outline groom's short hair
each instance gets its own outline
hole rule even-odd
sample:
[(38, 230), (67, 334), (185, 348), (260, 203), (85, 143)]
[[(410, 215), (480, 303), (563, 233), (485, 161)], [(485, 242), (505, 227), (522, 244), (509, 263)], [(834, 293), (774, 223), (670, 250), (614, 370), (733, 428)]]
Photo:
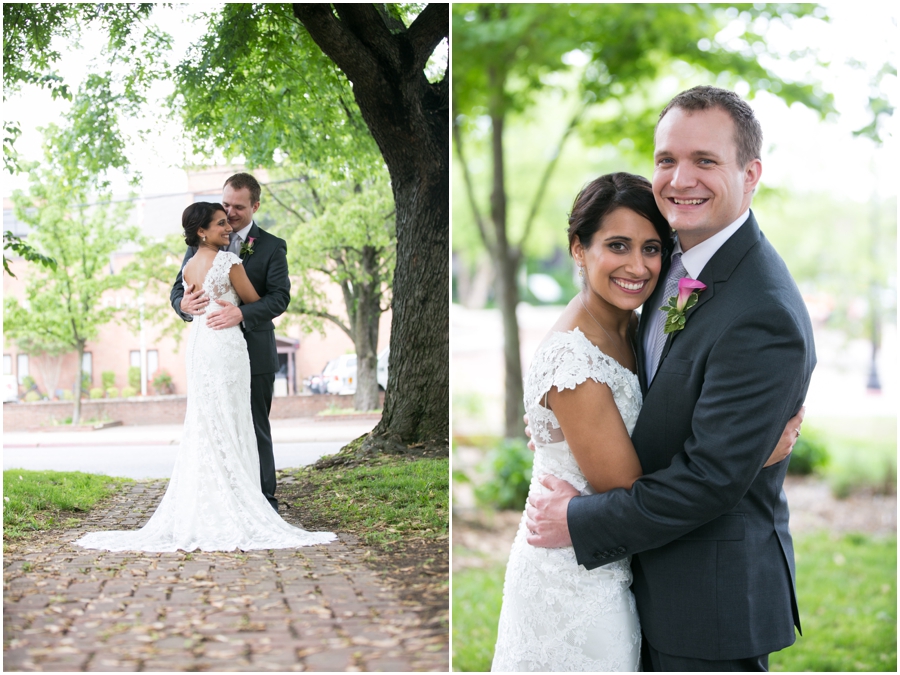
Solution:
[(670, 109), (677, 108), (690, 112), (715, 108), (720, 108), (729, 114), (733, 121), (735, 129), (735, 143), (737, 147), (737, 159), (742, 168), (754, 159), (761, 159), (762, 129), (750, 105), (732, 91), (710, 86), (696, 86), (679, 94), (673, 98), (660, 114), (659, 118), (660, 122)]
[(253, 176), (248, 173), (236, 173), (226, 180), (223, 187), (230, 185), (235, 189), (241, 189), (245, 188), (249, 190), (252, 204), (256, 204), (260, 201), (261, 193), (261, 186)]

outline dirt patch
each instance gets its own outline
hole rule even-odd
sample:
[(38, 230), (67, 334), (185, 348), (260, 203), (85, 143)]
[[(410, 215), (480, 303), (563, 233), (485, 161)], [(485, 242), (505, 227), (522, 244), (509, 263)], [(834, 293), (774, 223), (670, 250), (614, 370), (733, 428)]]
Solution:
[[(447, 631), (449, 626), (449, 549), (447, 539), (413, 537), (381, 546), (371, 545), (364, 556), (365, 563), (397, 592), (403, 603), (418, 613), (424, 625), (436, 630)], [(318, 508), (314, 497), (318, 489), (316, 484), (304, 479), (304, 473), (296, 473), (279, 483), (277, 496), (283, 509), (278, 510), (286, 521), (309, 530), (341, 531), (360, 536), (363, 532), (354, 530), (328, 510)]]

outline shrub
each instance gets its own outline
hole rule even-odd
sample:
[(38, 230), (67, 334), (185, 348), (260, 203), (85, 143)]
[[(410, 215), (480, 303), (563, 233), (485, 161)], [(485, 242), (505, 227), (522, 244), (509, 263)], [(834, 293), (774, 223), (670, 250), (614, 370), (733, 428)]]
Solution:
[(174, 388), (170, 374), (164, 370), (160, 370), (153, 376), (152, 385), (157, 394), (170, 394), (174, 393)]
[(101, 388), (91, 388), (89, 392), (90, 399), (99, 399), (103, 398), (104, 394), (104, 390)]
[(128, 375), (127, 375), (129, 387), (139, 391), (141, 388), (141, 368), (138, 366), (131, 366), (128, 370)]
[(103, 371), (101, 374), (102, 388), (108, 390), (115, 387), (115, 371)]
[(138, 392), (136, 388), (129, 386), (122, 388), (121, 393), (122, 397), (126, 398), (135, 397)]
[(62, 391), (62, 396), (63, 400), (69, 401), (74, 400), (74, 392), (71, 390), (66, 389)]
[(825, 467), (828, 462), (828, 452), (824, 443), (815, 431), (804, 429), (801, 436), (797, 439), (790, 457), (788, 472), (797, 475), (807, 475)]
[(487, 460), (488, 470), (491, 476), (487, 481), (475, 489), (475, 496), (479, 503), (502, 509), (524, 509), (532, 476), (533, 453), (528, 449), (524, 440), (516, 439), (505, 439), (500, 445), (490, 452)]
[(37, 386), (35, 381), (33, 377), (29, 375), (25, 375), (22, 380), (22, 385), (26, 391), (37, 390)]
[(106, 389), (106, 398), (119, 398), (119, 392), (118, 388), (114, 387), (110, 387)]
[(41, 396), (39, 392), (35, 390), (31, 390), (25, 394), (24, 399), (27, 402), (33, 402), (41, 400)]

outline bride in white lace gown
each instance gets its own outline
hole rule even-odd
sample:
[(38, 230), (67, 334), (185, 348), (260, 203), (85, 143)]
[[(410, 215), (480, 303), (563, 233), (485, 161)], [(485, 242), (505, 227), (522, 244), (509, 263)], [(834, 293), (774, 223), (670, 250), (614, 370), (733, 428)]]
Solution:
[[(252, 550), (295, 547), (324, 544), (336, 539), (330, 532), (310, 532), (286, 523), (272, 508), (260, 490), (259, 460), (250, 404), (250, 367), (246, 343), (238, 326), (215, 331), (206, 326), (205, 315), (197, 315), (193, 321), (187, 345), (187, 409), (182, 441), (166, 493), (152, 518), (140, 530), (96, 532), (85, 535), (74, 543), (86, 548), (116, 551), (130, 550), (151, 552)], [(189, 246), (199, 237), (197, 253), (184, 269), (185, 282), (200, 281), (211, 301), (218, 299), (236, 304), (260, 299), (248, 279), (239, 256), (218, 249), (228, 245), (230, 229), (222, 206), (198, 203), (187, 208), (183, 221)]]
[[(545, 491), (538, 479), (548, 473), (567, 481), (584, 495), (617, 487), (629, 487), (642, 471), (629, 438), (642, 404), (633, 343), (636, 320), (634, 312), (651, 294), (660, 273), (662, 248), (669, 244), (670, 230), (656, 207), (648, 180), (622, 173), (600, 177), (584, 188), (575, 201), (569, 221), (570, 250), (583, 278), (583, 290), (571, 301), (534, 356), (525, 384), (525, 405), (536, 446), (530, 495)], [(541, 549), (528, 544), (524, 513), (508, 562), (492, 671), (640, 671), (641, 632), (634, 599), (630, 590), (632, 576), (628, 559), (589, 571), (577, 564), (573, 548)]]

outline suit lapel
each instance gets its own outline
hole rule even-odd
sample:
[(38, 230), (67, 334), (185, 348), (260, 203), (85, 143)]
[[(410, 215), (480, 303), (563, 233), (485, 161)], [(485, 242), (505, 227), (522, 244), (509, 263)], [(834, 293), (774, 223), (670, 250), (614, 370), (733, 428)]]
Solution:
[(726, 241), (722, 245), (705, 266), (697, 279), (708, 287), (698, 294), (698, 302), (688, 311), (685, 328), (670, 334), (663, 349), (660, 364), (670, 350), (673, 343), (690, 325), (691, 317), (695, 314), (714, 297), (717, 284), (726, 282), (745, 255), (758, 241), (760, 237), (760, 232), (752, 210), (746, 222)]
[[(260, 231), (254, 220), (248, 233), (247, 238), (243, 245), (244, 246), (248, 245), (252, 237), (254, 240), (254, 244), (258, 240)], [(249, 260), (252, 256), (252, 254), (244, 253), (239, 256), (244, 263), (246, 270), (246, 266)]]

